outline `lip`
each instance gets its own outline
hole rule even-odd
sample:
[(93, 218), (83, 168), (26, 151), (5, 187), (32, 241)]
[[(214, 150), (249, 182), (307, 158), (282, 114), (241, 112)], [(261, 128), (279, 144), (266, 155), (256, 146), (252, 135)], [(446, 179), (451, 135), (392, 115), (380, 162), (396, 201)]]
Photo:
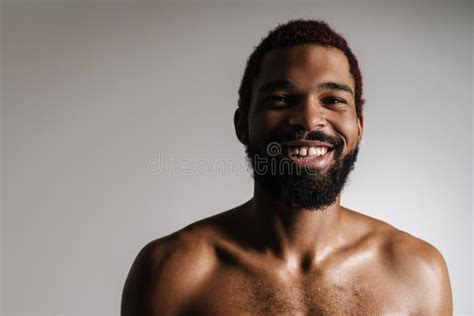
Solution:
[(334, 150), (329, 150), (325, 155), (316, 157), (314, 156), (306, 155), (308, 156), (291, 156), (285, 157), (288, 159), (298, 165), (302, 167), (321, 169), (327, 167), (330, 163), (331, 160), (333, 160)]
[(332, 149), (334, 148), (331, 144), (323, 142), (317, 141), (302, 140), (300, 141), (290, 141), (282, 143), (280, 144), (283, 146), (289, 147), (293, 146), (294, 147), (327, 147), (328, 149)]

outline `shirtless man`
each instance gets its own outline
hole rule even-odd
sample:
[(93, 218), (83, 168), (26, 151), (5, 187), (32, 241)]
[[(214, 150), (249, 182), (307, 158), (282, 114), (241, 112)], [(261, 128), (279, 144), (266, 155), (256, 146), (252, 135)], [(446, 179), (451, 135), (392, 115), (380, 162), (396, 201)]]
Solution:
[[(357, 61), (344, 39), (323, 22), (298, 20), (279, 26), (265, 38), (250, 56), (241, 84), (239, 104), (234, 121), (238, 139), (246, 146), (248, 157), (253, 166), (254, 194), (252, 199), (238, 207), (195, 223), (177, 232), (148, 244), (138, 255), (127, 278), (122, 299), (121, 315), (376, 315), (387, 314), (452, 315), (451, 289), (446, 265), (440, 253), (431, 245), (383, 222), (344, 207), (340, 205), (340, 193), (356, 159), (363, 128), (361, 76)], [(286, 163), (285, 168), (274, 168), (275, 162), (279, 165)]]

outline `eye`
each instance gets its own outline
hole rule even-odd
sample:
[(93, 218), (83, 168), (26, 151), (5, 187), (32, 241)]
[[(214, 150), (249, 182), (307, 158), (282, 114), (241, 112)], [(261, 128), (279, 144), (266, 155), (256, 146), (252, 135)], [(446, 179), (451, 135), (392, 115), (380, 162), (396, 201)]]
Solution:
[(277, 105), (281, 105), (286, 104), (290, 101), (288, 96), (284, 95), (272, 95), (270, 96), (269, 96), (264, 99), (264, 103), (267, 103)]
[(347, 103), (344, 99), (336, 97), (327, 97), (323, 99), (322, 98), (322, 103), (326, 105), (347, 104), (345, 103)]

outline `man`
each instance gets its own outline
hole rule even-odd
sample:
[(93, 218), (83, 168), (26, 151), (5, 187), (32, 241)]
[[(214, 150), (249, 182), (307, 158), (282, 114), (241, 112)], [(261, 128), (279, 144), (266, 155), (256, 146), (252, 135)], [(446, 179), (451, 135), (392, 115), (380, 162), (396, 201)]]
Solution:
[(169, 236), (151, 242), (139, 254), (132, 267), (123, 292), (122, 315), (260, 315), (273, 314), (296, 315), (340, 315), (353, 314), (368, 315), (391, 314), (450, 315), (452, 311), (451, 289), (446, 265), (440, 253), (431, 245), (378, 220), (361, 214), (340, 205), (340, 193), (355, 162), (363, 132), (363, 115), (362, 80), (357, 60), (344, 39), (323, 22), (298, 20), (277, 27), (265, 38), (250, 56), (241, 84), (239, 104), (234, 121), (238, 139), (245, 145), (254, 176), (254, 197), (243, 205), (193, 224)]

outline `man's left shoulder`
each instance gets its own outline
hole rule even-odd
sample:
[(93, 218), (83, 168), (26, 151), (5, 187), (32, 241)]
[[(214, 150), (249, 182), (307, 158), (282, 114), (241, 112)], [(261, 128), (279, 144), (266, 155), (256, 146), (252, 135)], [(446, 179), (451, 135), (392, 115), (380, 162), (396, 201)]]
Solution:
[(404, 269), (411, 267), (410, 269), (421, 269), (426, 272), (430, 271), (434, 273), (446, 268), (446, 264), (439, 250), (429, 243), (397, 228), (385, 222), (352, 210), (345, 209), (349, 211), (351, 219), (350, 224), (362, 227), (359, 234), (368, 238), (364, 238), (372, 241), (371, 245), (377, 248), (381, 255), (384, 256), (388, 264)]
[(408, 233), (398, 229), (390, 225), (386, 224), (384, 235), (381, 244), (381, 250), (387, 261), (387, 264), (391, 265), (397, 272), (410, 277), (417, 277), (419, 282), (426, 278), (431, 282), (437, 279), (443, 278), (447, 273), (447, 267), (444, 259), (441, 253), (436, 247), (429, 243)]
[(440, 251), (434, 246), (427, 242), (408, 233), (398, 229), (385, 223), (380, 225), (381, 236), (380, 239), (380, 253), (383, 260), (384, 266), (392, 275), (403, 286), (418, 303), (418, 307), (421, 314), (439, 315), (440, 314), (447, 315), (452, 313), (452, 298), (450, 282), (446, 263)]

